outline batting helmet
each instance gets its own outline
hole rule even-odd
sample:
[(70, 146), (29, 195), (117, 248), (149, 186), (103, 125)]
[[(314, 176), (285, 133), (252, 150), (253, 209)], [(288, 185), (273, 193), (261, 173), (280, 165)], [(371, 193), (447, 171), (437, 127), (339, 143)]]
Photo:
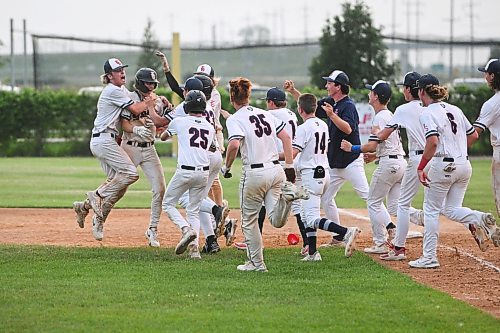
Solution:
[(203, 86), (202, 92), (205, 94), (206, 100), (209, 100), (211, 96), (212, 91), (214, 87), (213, 81), (207, 76), (205, 75), (196, 74), (198, 75), (193, 76), (202, 82)]
[[(159, 82), (157, 79), (157, 75), (156, 71), (150, 68), (142, 68), (137, 71), (137, 72), (135, 76), (135, 88), (144, 93), (147, 93), (157, 88)], [(145, 82), (149, 83), (153, 83), (155, 84), (153, 89), (149, 90), (144, 84)]]
[(186, 113), (201, 113), (205, 112), (206, 108), (206, 100), (205, 96), (202, 91), (196, 90), (190, 90), (186, 96), (184, 103), (183, 108)]

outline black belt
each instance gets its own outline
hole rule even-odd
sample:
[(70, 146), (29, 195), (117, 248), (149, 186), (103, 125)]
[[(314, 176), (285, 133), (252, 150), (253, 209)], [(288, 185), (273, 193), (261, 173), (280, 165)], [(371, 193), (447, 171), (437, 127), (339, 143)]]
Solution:
[(154, 141), (150, 142), (143, 142), (127, 141), (127, 144), (132, 146), (137, 147), (146, 148), (151, 146), (154, 145)]
[(414, 155), (419, 155), (423, 154), (424, 151), (422, 150), (417, 150), (413, 152), (416, 154)]
[[(262, 168), (264, 167), (264, 163), (260, 163), (258, 164), (251, 164), (250, 167), (251, 169)], [(280, 161), (276, 160), (271, 163), (275, 164), (279, 164), (279, 162)]]
[[(194, 171), (198, 168), (197, 167), (191, 166), (181, 165), (180, 168), (186, 170)], [(206, 166), (202, 167), (203, 171), (205, 171), (209, 170), (209, 166)]]
[(116, 138), (116, 134), (112, 133), (94, 133), (93, 132), (92, 137), (100, 137), (102, 135), (107, 134), (111, 136), (112, 138)]
[(216, 146), (212, 145), (209, 147), (209, 151), (211, 152), (215, 152), (216, 150)]
[(398, 159), (398, 155), (388, 155), (388, 158), (391, 159)]
[[(446, 157), (444, 159), (443, 157), (443, 162), (454, 162), (454, 158)], [(466, 156), (467, 161), (468, 160), (468, 156)]]

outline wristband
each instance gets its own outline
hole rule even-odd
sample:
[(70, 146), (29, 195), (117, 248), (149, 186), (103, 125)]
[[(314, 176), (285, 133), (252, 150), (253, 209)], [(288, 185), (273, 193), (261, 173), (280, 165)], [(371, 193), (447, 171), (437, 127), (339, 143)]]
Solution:
[(418, 172), (419, 171), (423, 170), (426, 166), (428, 164), (429, 160), (423, 156), (422, 156), (421, 160), (417, 168)]
[(351, 152), (356, 153), (361, 153), (361, 145), (353, 145), (351, 148)]
[(293, 162), (292, 164), (289, 164), (285, 163), (283, 167), (284, 169), (293, 168), (294, 168)]

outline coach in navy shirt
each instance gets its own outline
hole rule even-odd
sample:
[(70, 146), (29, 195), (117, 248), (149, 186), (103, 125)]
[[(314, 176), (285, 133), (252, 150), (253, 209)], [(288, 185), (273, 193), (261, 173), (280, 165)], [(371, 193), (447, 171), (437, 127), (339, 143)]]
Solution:
[[(350, 181), (359, 196), (366, 201), (369, 188), (364, 169), (364, 162), (359, 153), (346, 152), (340, 149), (340, 144), (343, 138), (355, 145), (361, 144), (359, 134), (359, 117), (354, 103), (348, 96), (350, 88), (348, 76), (343, 71), (335, 70), (327, 77), (323, 77), (326, 81), (325, 87), (328, 93), (328, 96), (318, 101), (318, 106), (316, 112), (316, 116), (320, 118), (326, 118), (329, 129), (328, 153), (330, 181), (329, 186), (324, 196), (333, 198), (324, 209), (327, 218), (336, 222), (340, 222), (338, 210), (334, 198), (346, 180)], [(292, 94), (296, 101), (301, 93), (295, 88), (292, 81), (286, 80), (284, 86), (285, 90)], [(342, 237), (333, 236), (332, 241), (326, 245), (336, 245), (342, 242)], [(318, 142), (320, 150), (322, 145)]]

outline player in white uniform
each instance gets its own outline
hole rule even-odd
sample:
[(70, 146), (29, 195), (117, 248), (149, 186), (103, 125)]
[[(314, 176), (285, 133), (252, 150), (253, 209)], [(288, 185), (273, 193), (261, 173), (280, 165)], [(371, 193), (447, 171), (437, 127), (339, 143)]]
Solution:
[[(201, 203), (205, 195), (205, 189), (207, 185), (209, 172), (209, 157), (208, 150), (215, 137), (215, 131), (212, 125), (204, 119), (203, 114), (206, 107), (206, 99), (203, 93), (197, 90), (192, 90), (187, 94), (183, 107), (189, 116), (176, 118), (171, 121), (167, 130), (160, 136), (163, 141), (174, 134), (178, 136), (179, 151), (177, 169), (169, 183), (163, 201), (163, 209), (169, 217), (181, 230), (183, 235), (175, 250), (175, 254), (181, 254), (189, 247), (189, 253), (192, 258), (201, 258), (197, 240), (200, 228), (199, 212)], [(189, 202), (186, 208), (187, 222), (175, 207), (182, 194), (189, 190)]]
[(370, 184), (367, 205), (369, 215), (372, 225), (373, 246), (364, 249), (364, 252), (380, 254), (388, 252), (386, 229), (388, 232), (395, 227), (391, 220), (390, 215), (387, 209), (383, 204), (385, 198), (396, 198), (399, 196), (401, 181), (407, 163), (404, 158), (405, 152), (404, 152), (398, 130), (389, 135), (387, 139), (383, 141), (379, 140), (376, 135), (382, 128), (384, 128), (394, 115), (386, 108), (392, 94), (391, 88), (388, 82), (379, 80), (372, 85), (366, 85), (366, 88), (370, 89), (369, 98), (369, 104), (374, 108), (375, 112), (372, 128), (372, 133), (367, 144), (361, 145), (353, 145), (346, 140), (342, 141), (341, 148), (347, 151), (351, 151), (359, 153), (376, 151), (376, 156), (380, 161), (372, 176)]
[[(286, 224), (290, 209), (291, 201), (308, 197), (307, 193), (301, 188), (297, 188), (284, 180), (295, 181), (295, 173), (292, 156), (291, 139), (284, 130), (285, 124), (267, 112), (263, 110), (249, 106), (249, 101), (252, 83), (247, 79), (242, 77), (230, 80), (230, 96), (231, 102), (236, 111), (227, 121), (229, 141), (226, 153), (226, 161), (221, 171), (226, 178), (231, 176), (230, 169), (237, 155), (239, 149), (241, 153), (243, 172), (240, 181), (240, 203), (242, 218), (242, 228), (247, 246), (248, 261), (236, 268), (241, 271), (255, 271), (266, 272), (267, 268), (264, 262), (262, 250), (262, 240), (257, 221), (262, 202), (265, 202), (271, 224), (279, 229)], [(283, 142), (285, 161), (285, 170), (279, 165), (276, 143), (277, 137)]]
[[(490, 214), (477, 211), (462, 206), (464, 196), (472, 173), (472, 169), (467, 154), (467, 147), (477, 138), (478, 134), (460, 109), (455, 106), (441, 101), (448, 96), (447, 89), (439, 85), (439, 80), (431, 74), (425, 74), (417, 82), (420, 100), (426, 108), (419, 119), (425, 131), (426, 142), (422, 156), (417, 170), (420, 182), (426, 187), (424, 191), (424, 226), (423, 255), (418, 259), (409, 262), (410, 267), (419, 268), (432, 268), (439, 267), (437, 252), (439, 222), (438, 218), (441, 211), (447, 216), (451, 216), (457, 222), (474, 224), (476, 228), (480, 229), (490, 238), (494, 235), (500, 235), (500, 231), (497, 227), (494, 217)], [(430, 167), (424, 171), (428, 163)]]
[[(107, 180), (94, 191), (87, 192), (87, 199), (83, 202), (74, 202), (73, 207), (77, 215), (77, 221), (80, 227), (83, 228), (85, 219), (91, 207), (94, 211), (93, 222), (93, 237), (100, 242), (103, 238), (103, 225), (114, 204), (124, 195), (129, 185), (137, 181), (139, 177), (136, 167), (127, 154), (119, 145), (115, 139), (118, 138), (120, 126), (120, 115), (125, 108), (135, 115), (141, 114), (144, 110), (155, 106), (156, 95), (153, 94), (140, 102), (134, 102), (130, 97), (129, 92), (124, 86), (126, 79), (125, 68), (129, 65), (123, 65), (121, 61), (115, 58), (109, 58), (104, 65), (104, 73), (101, 77), (102, 82), (106, 85), (99, 98), (97, 105), (97, 114), (92, 131), (92, 137), (90, 143), (91, 152), (100, 162), (103, 169), (107, 176)], [(144, 126), (134, 126), (133, 133), (146, 137), (151, 134), (149, 129)]]
[(392, 246), (387, 254), (383, 254), (379, 257), (384, 260), (402, 260), (406, 259), (406, 252), (405, 243), (409, 228), (409, 221), (419, 225), (423, 225), (423, 211), (411, 207), (412, 200), (418, 192), (420, 185), (417, 173), (417, 166), (422, 155), (425, 142), (425, 138), (424, 133), (419, 121), (420, 116), (424, 109), (421, 104), (418, 95), (418, 88), (415, 82), (422, 76), (416, 72), (409, 72), (404, 77), (403, 82), (398, 84), (403, 86), (403, 94), (405, 99), (408, 103), (401, 105), (395, 110), (394, 115), (388, 122), (385, 127), (377, 133), (378, 139), (383, 141), (400, 128), (406, 128), (408, 139), (408, 163), (402, 179), (397, 211), (397, 227), (395, 236), (392, 240)]
[[(164, 104), (162, 100), (158, 99), (155, 108), (151, 110), (146, 110), (139, 115), (134, 115), (128, 110), (123, 110), (121, 115), (123, 131), (123, 138), (121, 146), (127, 153), (136, 167), (140, 166), (148, 179), (153, 193), (151, 204), (151, 213), (149, 226), (145, 233), (147, 239), (150, 246), (155, 247), (160, 246), (157, 236), (157, 231), (162, 208), (162, 202), (166, 187), (162, 164), (158, 156), (154, 143), (156, 133), (155, 120), (163, 116), (166, 109), (172, 106), (169, 104)], [(158, 84), (157, 75), (153, 69), (147, 68), (141, 68), (136, 73), (135, 78), (134, 91), (130, 93), (130, 98), (138, 103), (153, 93)], [(152, 132), (147, 136), (141, 136), (134, 133), (133, 126), (145, 126)]]
[(298, 100), (298, 111), (304, 122), (298, 127), (295, 138), (292, 145), (293, 150), (293, 154), (296, 159), (296, 168), (301, 173), (302, 184), (307, 190), (310, 196), (308, 200), (302, 200), (301, 205), (308, 242), (308, 254), (301, 260), (306, 261), (321, 261), (321, 256), (316, 247), (316, 230), (319, 229), (335, 233), (343, 237), (345, 244), (345, 256), (350, 257), (355, 246), (355, 242), (357, 237), (360, 232), (359, 228), (355, 227), (346, 228), (326, 218), (321, 218), (320, 207), (328, 203), (330, 198), (323, 196), (329, 185), (329, 175), (326, 171), (328, 167), (327, 151), (328, 143), (328, 127), (325, 122), (315, 116), (317, 101), (314, 95), (310, 94), (302, 94)]
[[(490, 99), (483, 104), (479, 116), (473, 124), (479, 136), (487, 127), (491, 133), (490, 140), (493, 147), (492, 176), (493, 180), (492, 179), (493, 190), (495, 197), (497, 212), (500, 216), (500, 59), (490, 59), (486, 65), (477, 69), (483, 73), (488, 85), (495, 93)], [(500, 238), (495, 238), (493, 241), (495, 246), (500, 246)]]

